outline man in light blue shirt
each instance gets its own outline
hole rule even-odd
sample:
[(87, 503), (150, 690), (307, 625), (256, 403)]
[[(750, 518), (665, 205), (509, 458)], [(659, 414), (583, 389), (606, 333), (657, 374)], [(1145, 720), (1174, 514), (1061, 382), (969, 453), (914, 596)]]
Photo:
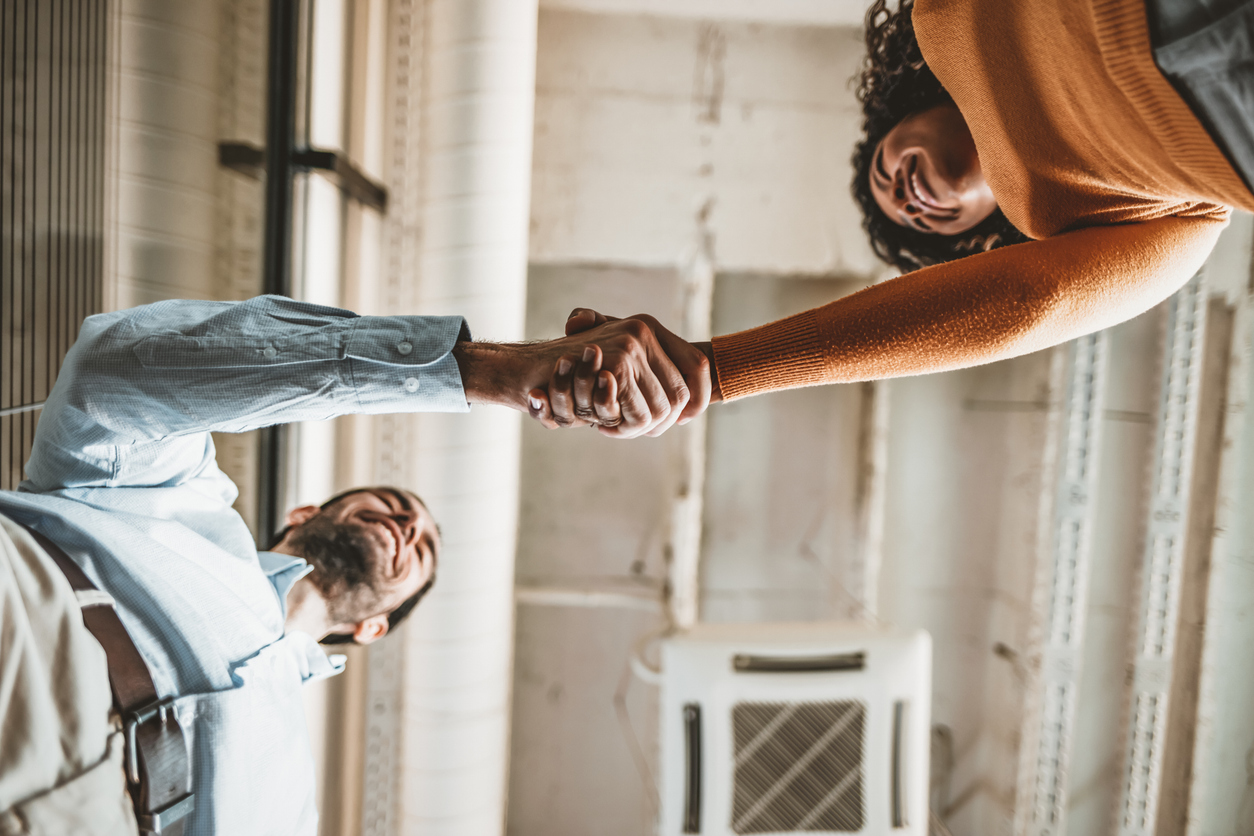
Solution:
[[(528, 392), (571, 372), (572, 360), (603, 367), (612, 379), (597, 392), (599, 407), (643, 432), (676, 418), (688, 397), (682, 378), (640, 325), (624, 321), (552, 342), (509, 346), (472, 342), (462, 317), (366, 317), (275, 296), (239, 303), (175, 300), (86, 319), (43, 411), (20, 491), (0, 493), (0, 515), (18, 552), (30, 545), (13, 521), (57, 544), (108, 597), (148, 668), (159, 696), (172, 697), (190, 746), (195, 809), (183, 822), (184, 834), (315, 834), (314, 775), (301, 698), (301, 684), (339, 672), (343, 658), (324, 654), (317, 641), (335, 633), (363, 643), (379, 638), (401, 619), (433, 581), (440, 543), (434, 522), (418, 498), (402, 489), (366, 488), (288, 514), (289, 527), (277, 546), (260, 554), (233, 504), (238, 490), (217, 466), (210, 432), (240, 432), (277, 423), (325, 419), (348, 413), (466, 411), (471, 403), (493, 403), (529, 411)], [(21, 703), (2, 683), (21, 680), (30, 658), (3, 645), (0, 680), (0, 832), (6, 809), (69, 779), (55, 770), (41, 787), (37, 769), (9, 750), (22, 741), (38, 744), (28, 717), (20, 735), (5, 706)], [(14, 606), (0, 598), (1, 632), (7, 629)], [(44, 671), (52, 681), (66, 678), (63, 658)]]

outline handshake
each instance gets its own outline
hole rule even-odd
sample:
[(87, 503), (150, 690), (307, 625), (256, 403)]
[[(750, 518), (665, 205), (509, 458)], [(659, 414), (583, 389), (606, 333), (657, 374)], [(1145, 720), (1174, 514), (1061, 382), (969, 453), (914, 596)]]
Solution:
[(689, 343), (662, 326), (650, 315), (638, 315), (621, 319), (609, 317), (587, 308), (576, 308), (567, 320), (565, 338), (528, 344), (458, 343), (454, 350), (468, 402), (498, 404), (525, 411), (547, 428), (595, 426), (601, 434), (612, 437), (658, 436), (677, 423), (685, 423), (701, 414), (711, 402), (721, 401), (710, 343)]

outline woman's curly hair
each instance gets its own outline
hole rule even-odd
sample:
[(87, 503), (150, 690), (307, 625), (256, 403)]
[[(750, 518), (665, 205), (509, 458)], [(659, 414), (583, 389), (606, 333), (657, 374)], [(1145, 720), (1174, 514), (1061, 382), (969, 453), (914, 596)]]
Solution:
[(854, 171), (852, 193), (863, 214), (863, 226), (878, 257), (905, 272), (1003, 246), (1029, 240), (997, 209), (976, 227), (958, 235), (941, 235), (904, 227), (887, 217), (875, 201), (869, 180), (877, 149), (882, 139), (906, 117), (942, 104), (952, 104), (952, 99), (924, 61), (912, 25), (913, 0), (901, 0), (896, 13), (889, 10), (887, 0), (875, 0), (865, 18), (867, 53), (858, 81), (857, 96), (863, 108), (863, 138), (856, 144), (852, 160)]

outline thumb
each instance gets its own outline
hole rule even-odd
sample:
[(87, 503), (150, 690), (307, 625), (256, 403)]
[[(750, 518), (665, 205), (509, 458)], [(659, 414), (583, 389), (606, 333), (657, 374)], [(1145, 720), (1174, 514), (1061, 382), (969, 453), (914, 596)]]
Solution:
[(601, 325), (615, 318), (610, 317), (588, 308), (576, 308), (571, 312), (566, 323), (565, 332), (568, 336), (586, 331)]

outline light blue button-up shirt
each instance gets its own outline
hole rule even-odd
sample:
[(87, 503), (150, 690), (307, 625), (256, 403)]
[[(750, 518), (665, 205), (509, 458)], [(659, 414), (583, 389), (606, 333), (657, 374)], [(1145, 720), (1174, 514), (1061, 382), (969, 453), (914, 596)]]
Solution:
[(284, 632), (287, 590), (310, 569), (300, 558), (257, 551), (248, 529), (232, 507), (238, 489), (218, 468), (210, 432), (238, 432), (278, 423), (324, 419), (348, 413), (468, 410), (452, 347), (470, 336), (462, 317), (367, 317), (275, 296), (239, 303), (174, 300), (86, 319), (41, 415), (24, 481), (17, 492), (0, 492), (0, 512), (45, 534), (64, 549), (99, 587), (113, 596), (121, 620), (147, 663), (160, 696), (180, 696), (178, 712), (191, 737), (196, 808), (185, 828), (187, 836), (316, 833), (313, 766), (301, 697), (301, 683), (339, 672), (343, 657), (327, 657), (311, 636)]

